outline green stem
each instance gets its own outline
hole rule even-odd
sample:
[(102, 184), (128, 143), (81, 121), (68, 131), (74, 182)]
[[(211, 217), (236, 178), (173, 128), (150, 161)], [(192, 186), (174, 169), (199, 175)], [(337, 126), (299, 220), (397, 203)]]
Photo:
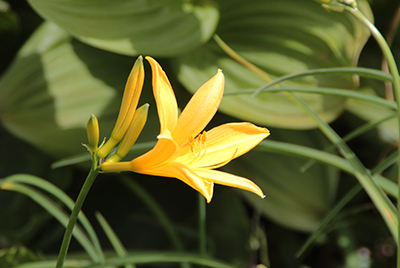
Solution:
[[(385, 58), (386, 58), (389, 70), (393, 77), (393, 83), (392, 81), (396, 101), (399, 108), (400, 106), (400, 82), (398, 69), (394, 58), (390, 48), (385, 39), (374, 25), (356, 8), (346, 6), (346, 10), (348, 11), (355, 17), (367, 26), (373, 36), (379, 45), (382, 51)], [(400, 268), (400, 248), (398, 245), (397, 250), (397, 267)], [(400, 133), (400, 109), (397, 110), (398, 119), (399, 135)], [(400, 206), (398, 206), (397, 211), (397, 218), (400, 219)], [(400, 169), (400, 165), (398, 165), (398, 174), (400, 175)], [(400, 185), (400, 177), (398, 175), (398, 185)], [(398, 229), (400, 229), (400, 221), (398, 221)], [(397, 237), (396, 241), (400, 241), (400, 237)], [(400, 160), (400, 150), (398, 150), (399, 158)], [(400, 196), (400, 187), (398, 187), (399, 194)]]
[(206, 248), (206, 200), (203, 196), (203, 195), (199, 193), (198, 195), (199, 215), (199, 249), (201, 256), (205, 256), (207, 251)]
[(64, 264), (70, 243), (72, 235), (78, 216), (83, 204), (86, 197), (94, 181), (98, 174), (98, 171), (96, 171), (92, 168), (89, 173), (82, 187), (70, 216), (67, 227), (65, 231), (63, 239), (59, 253), (57, 261), (56, 268), (62, 268)]

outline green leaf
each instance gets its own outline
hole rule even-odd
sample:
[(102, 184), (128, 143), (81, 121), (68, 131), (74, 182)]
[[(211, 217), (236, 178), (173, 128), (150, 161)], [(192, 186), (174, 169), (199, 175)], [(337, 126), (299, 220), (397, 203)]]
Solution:
[[(87, 151), (81, 144), (87, 142), (86, 125), (91, 114), (95, 114), (99, 120), (101, 137), (108, 137), (117, 117), (125, 83), (134, 62), (132, 58), (114, 54), (93, 48), (73, 39), (69, 34), (54, 24), (46, 22), (40, 27), (22, 47), (12, 65), (0, 79), (0, 120), (5, 127), (15, 135), (49, 153), (58, 157), (66, 157)], [(153, 101), (151, 90), (143, 90), (142, 99), (147, 97), (149, 103)], [(149, 112), (149, 121), (158, 120)], [(151, 136), (142, 135), (142, 137), (154, 139), (155, 135)], [(152, 124), (157, 127), (158, 123)]]
[[(333, 166), (353, 175), (356, 175), (354, 170), (348, 161), (342, 157), (306, 146), (297, 145), (297, 144), (275, 141), (269, 140), (265, 140), (260, 143), (256, 150), (282, 154), (291, 156), (295, 156), (314, 160), (326, 164)], [(398, 198), (397, 186), (394, 182), (378, 174), (377, 174), (372, 177), (380, 187), (384, 191), (394, 198)]]
[(33, 8), (43, 17), (55, 23), (82, 41), (93, 46), (110, 51), (127, 55), (150, 54), (154, 56), (172, 56), (187, 52), (205, 43), (214, 33), (219, 17), (218, 11), (211, 1), (203, 1), (199, 4), (193, 4), (194, 1), (171, 0), (167, 1), (149, 0), (116, 0), (112, 1), (106, 0), (70, 0), (64, 1), (50, 0), (28, 0)]
[[(245, 191), (241, 191), (254, 208), (261, 211), (264, 215), (276, 222), (287, 227), (302, 231), (313, 231), (319, 224), (323, 217), (329, 210), (334, 201), (339, 175), (338, 170), (325, 165), (317, 164), (301, 174), (300, 170), (305, 161), (294, 157), (271, 154), (256, 150), (250, 152), (236, 160), (234, 164), (229, 165), (223, 169), (235, 174), (247, 177), (261, 187), (266, 195), (266, 198), (262, 199), (255, 195)], [(318, 132), (291, 131), (275, 130), (270, 131), (276, 137), (312, 147), (318, 147), (322, 148), (326, 142)]]
[[(4, 181), (5, 182), (19, 183), (26, 184), (37, 187), (53, 196), (63, 203), (68, 209), (72, 211), (75, 204), (73, 200), (66, 194), (60, 189), (51, 183), (41, 178), (32, 175), (26, 174), (16, 174), (7, 177)], [(84, 213), (80, 212), (78, 219), (82, 226), (85, 230), (90, 238), (92, 243), (97, 251), (97, 253), (100, 259), (104, 260), (104, 256), (98, 237), (89, 221)]]
[[(229, 1), (220, 1), (221, 17), (217, 33), (225, 43), (241, 56), (263, 70), (273, 79), (289, 74), (322, 68), (355, 66), (360, 52), (369, 36), (367, 29), (347, 14), (326, 11), (316, 2), (307, 0), (253, 1), (251, 5), (239, 0)], [(206, 45), (192, 53), (185, 55), (174, 60), (180, 82), (192, 93), (220, 69), (222, 69), (226, 77), (225, 93), (247, 89), (257, 89), (269, 82), (265, 80), (228, 56), (213, 40)], [(264, 125), (295, 129), (303, 129), (315, 127), (315, 122), (311, 119), (283, 93), (262, 93), (253, 98), (247, 95), (225, 96), (221, 104), (220, 110), (234, 117)], [(327, 86), (335, 88), (353, 89), (356, 85), (351, 74), (316, 75), (282, 82), (282, 86)], [(317, 95), (302, 95), (308, 104), (326, 121), (332, 121), (343, 111), (346, 99), (342, 97)], [(369, 5), (364, 1), (360, 1), (361, 8), (370, 14)]]
[[(101, 214), (101, 213), (97, 212), (95, 215), (102, 228), (113, 247), (115, 251), (118, 256), (123, 257), (127, 255), (127, 251), (118, 237), (115, 232), (107, 221)], [(127, 264), (126, 263), (125, 268), (132, 268), (137, 267), (133, 265), (135, 264)]]
[[(121, 266), (130, 263), (144, 264), (167, 263), (171, 263), (188, 262), (208, 267), (221, 268), (236, 268), (236, 267), (221, 261), (212, 258), (204, 257), (195, 254), (187, 253), (164, 252), (144, 252), (132, 253), (125, 257), (109, 257), (105, 265), (97, 264), (92, 264), (88, 261), (84, 260), (67, 260), (64, 267), (67, 268), (93, 267), (100, 268), (107, 268), (117, 266)], [(20, 265), (14, 268), (53, 268), (55, 265), (55, 261), (43, 261), (37, 262), (24, 264)]]
[[(23, 184), (17, 183), (5, 179), (0, 182), (0, 189), (13, 191), (18, 192), (27, 196), (33, 200), (41, 206), (50, 214), (56, 219), (66, 228), (69, 219), (68, 215), (61, 209), (59, 205), (49, 198), (40, 192), (33, 188)], [(95, 262), (99, 261), (96, 250), (92, 243), (80, 227), (77, 225), (73, 232), (74, 236), (81, 245), (86, 251), (86, 252)]]

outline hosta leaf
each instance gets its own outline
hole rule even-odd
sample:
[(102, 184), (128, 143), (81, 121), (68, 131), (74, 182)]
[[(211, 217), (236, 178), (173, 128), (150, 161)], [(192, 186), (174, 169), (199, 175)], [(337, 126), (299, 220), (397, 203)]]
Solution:
[[(107, 52), (90, 47), (75, 40), (66, 32), (54, 24), (50, 23), (44, 23), (25, 44), (8, 70), (0, 79), (0, 122), (15, 135), (54, 155), (61, 157), (86, 152), (81, 143), (87, 142), (86, 129), (86, 123), (92, 113), (99, 118), (101, 137), (108, 136), (115, 122), (121, 101), (121, 97), (126, 81), (135, 59)], [(151, 90), (143, 90), (150, 95)]]
[[(254, 208), (261, 213), (277, 223), (290, 228), (302, 231), (312, 231), (317, 227), (332, 205), (335, 197), (339, 175), (339, 171), (323, 164), (315, 164), (302, 173), (301, 170), (307, 160), (294, 157), (263, 152), (255, 150), (235, 160), (235, 163), (227, 165), (224, 169), (235, 174), (241, 175), (250, 179), (260, 186), (267, 197), (263, 199), (249, 192), (241, 191), (241, 192)], [(292, 142), (312, 147), (321, 147), (327, 142), (322, 139), (322, 134), (317, 131), (293, 131), (272, 129), (271, 134), (282, 140), (291, 140)]]
[[(305, 71), (310, 69), (345, 66), (354, 66), (358, 60), (358, 56), (369, 35), (367, 29), (348, 14), (344, 13), (328, 12), (314, 1), (306, 0), (287, 0), (275, 1), (257, 0), (250, 3), (240, 0), (227, 1), (220, 1), (220, 10), (221, 16), (217, 31), (222, 40), (242, 57), (254, 64), (269, 74), (272, 79), (292, 73)], [(216, 69), (222, 69), (226, 77), (225, 92), (231, 92), (247, 89), (256, 89), (266, 84), (266, 80), (257, 75), (228, 56), (213, 40), (204, 46), (192, 53), (185, 55), (174, 60), (176, 66), (179, 79), (190, 92), (194, 92), (198, 87), (216, 73)], [(313, 128), (316, 124), (295, 104), (283, 93), (262, 93), (253, 99), (250, 94), (232, 95), (224, 97), (220, 109), (230, 115), (260, 124), (278, 127), (297, 129)], [(336, 118), (344, 108), (345, 98), (312, 94), (300, 94), (312, 108), (325, 120), (330, 121)], [(305, 78), (283, 82), (281, 85), (294, 86), (325, 86), (350, 89), (356, 86), (351, 75), (311, 76)], [(360, 0), (361, 8), (371, 18), (371, 13), (366, 2)]]
[(53, 0), (30, 0), (28, 1), (37, 12), (45, 18), (52, 21), (72, 34), (83, 42), (102, 49), (127, 55), (150, 54), (154, 56), (165, 56), (178, 55), (191, 50), (205, 43), (213, 34), (217, 25), (219, 15), (217, 9), (209, 2), (197, 5), (181, 0), (160, 1), (156, 0), (116, 0), (112, 1), (106, 0), (67, 0), (63, 1)]

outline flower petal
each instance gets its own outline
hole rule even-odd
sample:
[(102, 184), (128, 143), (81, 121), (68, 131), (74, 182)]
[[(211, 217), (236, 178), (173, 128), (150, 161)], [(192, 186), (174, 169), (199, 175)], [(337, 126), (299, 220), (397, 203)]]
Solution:
[(120, 110), (116, 124), (112, 133), (112, 136), (117, 136), (122, 138), (130, 124), (135, 113), (138, 102), (142, 91), (144, 80), (144, 69), (142, 56), (139, 56), (134, 65), (128, 78), (125, 88), (122, 101)]
[(151, 57), (147, 56), (146, 59), (150, 64), (152, 69), (152, 75), (153, 93), (156, 101), (159, 118), (161, 127), (160, 132), (161, 133), (168, 129), (172, 132), (176, 125), (178, 117), (178, 107), (177, 103), (176, 98), (171, 85), (165, 73), (159, 64)]
[(202, 178), (209, 181), (214, 183), (232, 187), (238, 188), (252, 192), (258, 195), (262, 198), (266, 197), (265, 196), (262, 191), (255, 183), (248, 179), (228, 173), (220, 171), (212, 170), (195, 170), (196, 174)]
[[(230, 123), (218, 126), (207, 132), (206, 145), (206, 152), (204, 156), (197, 161), (189, 164), (188, 165), (193, 168), (212, 168), (221, 164), (226, 164), (231, 160), (240, 156), (246, 153), (253, 148), (265, 138), (269, 136), (269, 129), (258, 127), (250, 123), (242, 122), (244, 123)], [(193, 153), (186, 146), (181, 149), (181, 155), (185, 152), (189, 154)], [(186, 163), (183, 157), (180, 157), (176, 160)]]
[(225, 77), (220, 69), (217, 74), (202, 86), (199, 89), (193, 96), (179, 117), (176, 127), (172, 133), (174, 140), (181, 146), (188, 142), (188, 138), (191, 136), (196, 136), (203, 130), (213, 117), (217, 111), (223, 95)]
[(150, 175), (176, 178), (182, 181), (201, 193), (206, 199), (208, 203), (211, 201), (213, 194), (213, 183), (209, 181), (206, 181), (201, 178), (192, 170), (186, 166), (180, 163), (173, 162), (172, 163), (155, 168), (140, 171), (140, 173)]
[(179, 153), (179, 147), (172, 138), (169, 130), (166, 130), (157, 137), (158, 141), (154, 148), (142, 155), (130, 161), (132, 171), (140, 173), (145, 173), (142, 171), (155, 168), (161, 165), (166, 165), (175, 160)]

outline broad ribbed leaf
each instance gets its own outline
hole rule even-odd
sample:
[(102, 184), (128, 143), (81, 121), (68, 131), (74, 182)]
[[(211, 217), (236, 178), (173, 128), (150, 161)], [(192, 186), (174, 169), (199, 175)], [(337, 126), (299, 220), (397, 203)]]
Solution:
[[(95, 114), (99, 119), (101, 137), (108, 137), (116, 119), (125, 83), (135, 59), (114, 54), (90, 47), (75, 40), (66, 32), (54, 24), (47, 22), (41, 26), (25, 44), (8, 70), (0, 79), (0, 117), (1, 123), (17, 136), (56, 156), (62, 157), (86, 152), (81, 143), (87, 143), (86, 124), (91, 114)], [(145, 90), (149, 95), (151, 95), (151, 90)]]
[[(307, 163), (307, 160), (291, 156), (267, 153), (256, 149), (235, 160), (235, 163), (227, 165), (224, 169), (235, 174), (245, 176), (253, 181), (260, 186), (267, 198), (262, 199), (251, 193), (244, 191), (240, 191), (255, 209), (261, 211), (263, 215), (284, 226), (301, 231), (313, 231), (320, 223), (320, 222), (329, 210), (335, 198), (339, 174), (338, 170), (328, 166), (320, 164), (315, 164), (302, 173), (301, 168)], [(292, 142), (312, 147), (317, 147), (321, 148), (326, 142), (318, 131), (293, 131), (272, 129), (270, 133), (281, 140), (291, 140)]]
[(45, 18), (52, 21), (72, 34), (83, 42), (102, 49), (127, 55), (145, 54), (155, 56), (171, 56), (187, 52), (205, 43), (213, 34), (217, 25), (219, 15), (217, 9), (209, 2), (199, 5), (192, 4), (187, 1), (177, 0), (160, 1), (156, 0), (66, 0), (62, 1), (56, 0), (30, 0), (28, 1), (37, 12)]
[[(265, 0), (257, 0), (250, 3), (239, 0), (219, 1), (221, 17), (217, 32), (223, 41), (241, 56), (269, 74), (272, 79), (289, 74), (319, 68), (353, 66), (357, 63), (358, 56), (369, 35), (368, 30), (348, 14), (326, 11), (316, 1), (306, 0), (283, 0), (279, 1)], [(234, 92), (239, 90), (259, 88), (268, 83), (264, 79), (249, 70), (228, 56), (213, 40), (193, 53), (187, 54), (175, 60), (179, 79), (191, 93), (216, 73), (217, 69), (222, 69), (226, 77), (225, 92)], [(232, 95), (224, 97), (221, 106), (221, 111), (244, 120), (248, 120), (260, 124), (284, 128), (301, 129), (315, 127), (314, 121), (307, 115), (283, 93), (262, 93), (253, 99), (250, 94)], [(300, 94), (312, 108), (325, 120), (330, 121), (336, 118), (344, 108), (345, 98), (312, 94)], [(349, 89), (354, 88), (356, 84), (350, 75), (311, 76), (295, 80), (285, 81), (280, 85), (293, 86), (325, 86)], [(371, 18), (371, 13), (365, 1), (360, 1), (361, 9)]]

